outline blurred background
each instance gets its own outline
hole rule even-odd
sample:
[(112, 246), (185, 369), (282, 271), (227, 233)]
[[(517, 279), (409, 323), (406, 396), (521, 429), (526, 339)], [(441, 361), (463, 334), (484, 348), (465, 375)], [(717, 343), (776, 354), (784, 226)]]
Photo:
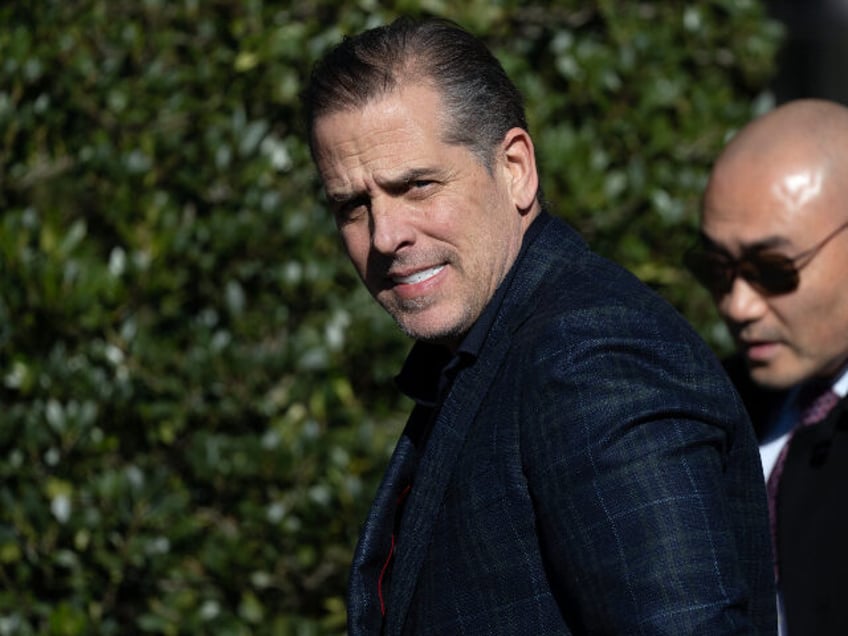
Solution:
[(778, 54), (776, 73), (771, 86), (779, 103), (794, 98), (812, 97), (829, 99), (848, 105), (848, 76), (845, 71), (845, 64), (848, 59), (848, 0), (767, 0), (767, 8), (771, 17), (779, 21), (785, 30), (783, 42)]
[(712, 161), (728, 136), (755, 115), (796, 96), (847, 98), (845, 2), (710, 0), (688, 2), (530, 1), (243, 0), (34, 0), (0, 2), (0, 623), (0, 635), (57, 634), (343, 634), (345, 614), (343, 598), (350, 555), (379, 477), (410, 406), (394, 391), (392, 378), (410, 345), (364, 292), (341, 252), (304, 142), (298, 96), (313, 61), (346, 34), (389, 21), (400, 13), (441, 15), (457, 21), (487, 40), (524, 93), (550, 210), (575, 225), (595, 249), (628, 267), (677, 307), (721, 355), (729, 345), (708, 298), (679, 265), (696, 225), (699, 198)]

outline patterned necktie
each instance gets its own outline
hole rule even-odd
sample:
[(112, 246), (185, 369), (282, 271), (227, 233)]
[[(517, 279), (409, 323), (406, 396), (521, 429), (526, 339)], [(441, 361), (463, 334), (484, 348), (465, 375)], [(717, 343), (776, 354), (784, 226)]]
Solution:
[(775, 562), (775, 578), (778, 574), (777, 540), (776, 531), (777, 505), (777, 494), (787, 454), (795, 432), (798, 428), (812, 425), (823, 420), (838, 402), (840, 398), (832, 389), (830, 384), (813, 383), (802, 388), (798, 400), (800, 411), (799, 423), (790, 435), (779, 454), (767, 481), (767, 491), (772, 542)]

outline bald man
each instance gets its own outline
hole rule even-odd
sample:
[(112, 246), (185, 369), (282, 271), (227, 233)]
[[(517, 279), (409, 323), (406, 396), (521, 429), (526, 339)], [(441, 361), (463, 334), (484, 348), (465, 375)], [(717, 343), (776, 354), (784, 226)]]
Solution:
[(733, 138), (716, 162), (704, 196), (699, 245), (686, 256), (689, 268), (709, 291), (739, 350), (726, 365), (747, 405), (760, 439), (763, 468), (768, 485), (776, 560), (775, 569), (782, 602), (781, 630), (793, 636), (848, 634), (848, 399), (848, 170), (848, 107), (820, 100), (800, 100), (782, 106), (752, 122)]

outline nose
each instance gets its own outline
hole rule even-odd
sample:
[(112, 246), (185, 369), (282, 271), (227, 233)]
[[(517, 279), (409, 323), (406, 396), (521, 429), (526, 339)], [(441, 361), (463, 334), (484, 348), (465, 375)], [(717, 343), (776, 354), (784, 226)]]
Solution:
[(768, 311), (768, 305), (764, 297), (741, 276), (737, 276), (733, 281), (730, 291), (717, 299), (716, 304), (718, 311), (727, 322), (739, 325), (753, 322), (761, 318)]
[(371, 242), (374, 249), (383, 254), (393, 254), (415, 242), (415, 229), (410, 211), (398, 201), (391, 197), (386, 196), (373, 199), (371, 203), (370, 227), (371, 233)]

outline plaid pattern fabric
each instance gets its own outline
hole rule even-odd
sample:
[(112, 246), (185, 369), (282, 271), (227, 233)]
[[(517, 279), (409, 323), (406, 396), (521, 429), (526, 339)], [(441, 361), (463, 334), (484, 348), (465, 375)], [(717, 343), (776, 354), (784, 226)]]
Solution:
[(545, 227), (521, 259), (477, 362), (460, 372), (444, 403), (418, 465), (400, 524), (383, 620), (377, 596), (379, 572), (391, 543), (392, 518), (411, 442), (402, 438), (371, 511), (356, 552), (349, 589), (349, 634), (399, 635), (618, 634), (774, 634), (776, 612), (765, 492), (755, 439), (741, 402), (709, 349), (674, 311), (627, 272), (591, 253), (573, 231), (546, 216)]

